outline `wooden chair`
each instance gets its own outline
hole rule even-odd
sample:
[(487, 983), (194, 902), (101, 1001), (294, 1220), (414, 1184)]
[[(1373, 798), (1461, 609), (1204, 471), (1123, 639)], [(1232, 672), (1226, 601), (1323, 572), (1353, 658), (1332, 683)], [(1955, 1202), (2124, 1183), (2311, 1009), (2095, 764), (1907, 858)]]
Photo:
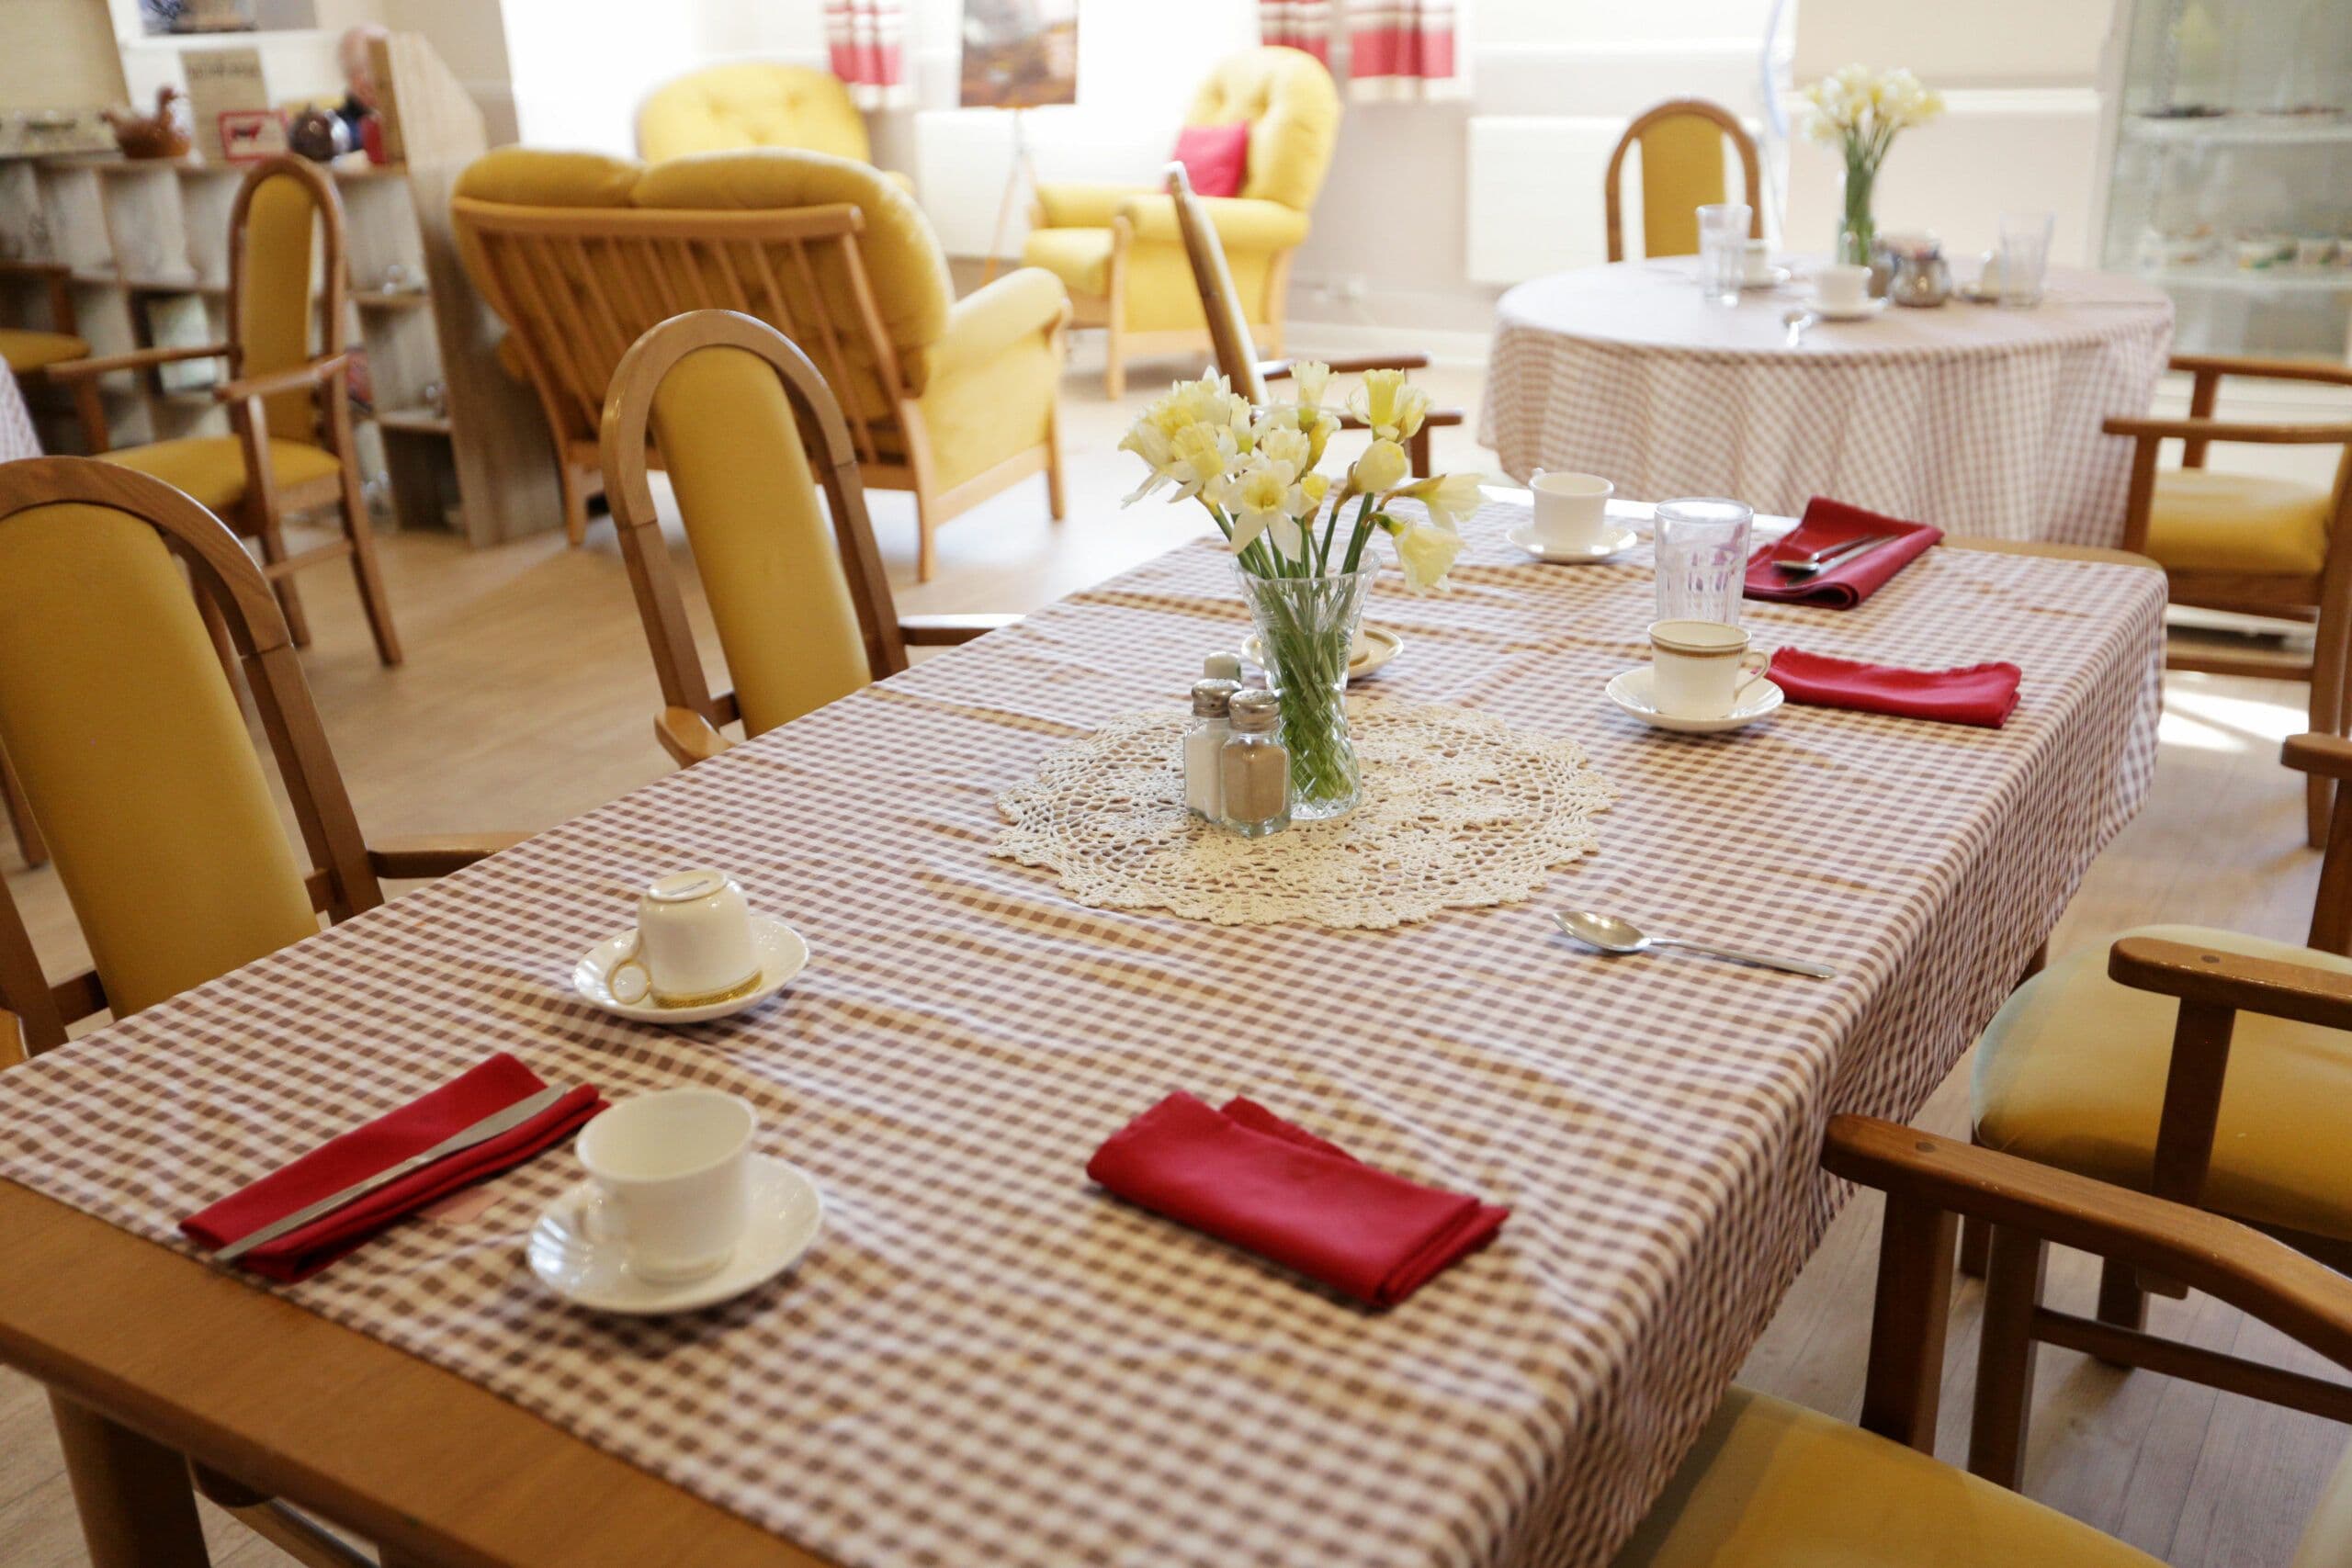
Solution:
[[(1205, 317), (1217, 368), (1233, 389), (1256, 405), (1268, 400), (1266, 382), (1289, 377), (1293, 361), (1258, 359), (1244, 312), (1239, 306), (1222, 243), (1182, 164), (1170, 164), (1166, 170), (1165, 188), (1174, 204), (1179, 229)], [(1415, 476), (1431, 475), (1430, 435), (1435, 427), (1456, 427), (1465, 423), (1462, 410), (1432, 409), (1406, 445)], [(1427, 366), (1426, 355), (1400, 353), (1331, 360), (1331, 370), (1345, 374), (1377, 369), (1413, 369)], [(1340, 414), (1341, 429), (1363, 430), (1365, 423), (1351, 414)]]
[[(297, 647), (311, 639), (292, 574), (313, 564), (348, 559), (379, 657), (389, 666), (402, 660), (361, 491), (346, 387), (348, 370), (345, 241), (342, 203), (332, 180), (308, 160), (284, 155), (254, 165), (240, 186), (231, 215), (228, 342), (214, 344), (153, 348), (51, 366), (46, 373), (54, 382), (79, 387), (102, 375), (209, 357), (223, 360), (229, 378), (211, 392), (228, 410), (232, 434), (181, 437), (110, 453), (107, 460), (164, 479), (260, 544), (265, 575), (273, 585)], [(332, 505), (341, 515), (340, 537), (289, 555), (282, 526), (288, 516)]]
[[(1827, 1172), (1887, 1193), (1860, 1428), (1761, 1394), (1733, 1388), (1613, 1568), (1730, 1568), (1731, 1564), (1839, 1563), (1844, 1568), (2162, 1568), (2154, 1559), (1982, 1477), (1962, 1474), (1933, 1458), (1956, 1215), (1997, 1226), (2011, 1273), (2033, 1285), (1985, 1308), (1973, 1436), (2004, 1423), (2021, 1399), (2017, 1348), (2024, 1324), (2070, 1320), (2038, 1304), (2041, 1259), (2050, 1244), (2086, 1249), (2123, 1269), (2143, 1268), (2184, 1279), (2352, 1369), (2352, 1282), (2270, 1238), (2210, 1213), (1884, 1122), (1843, 1115), (1831, 1120), (1821, 1162)], [(2352, 1560), (2352, 1461), (2346, 1462), (2306, 1529), (2295, 1568), (2335, 1568)]]
[[(666, 705), (655, 722), (655, 737), (682, 766), (727, 750), (723, 727), (741, 718), (748, 738), (907, 668), (907, 647), (967, 643), (1012, 616), (898, 617), (869, 524), (852, 431), (824, 378), (807, 355), (772, 327), (746, 314), (705, 310), (676, 317), (645, 333), (619, 360), (602, 419), (601, 457), (622, 547)], [(735, 688), (713, 694), (687, 619), (649, 484), (648, 422), (653, 424)], [(809, 450), (820, 455), (818, 477), (810, 476)]]
[(647, 330), (677, 314), (715, 307), (757, 317), (805, 347), (827, 376), (870, 488), (911, 491), (917, 506), (919, 579), (933, 575), (938, 526), (1009, 487), (1042, 472), (1051, 516), (1064, 515), (1057, 408), (1069, 304), (1057, 278), (1037, 268), (1022, 268), (959, 299), (952, 295), (944, 256), (921, 211), (899, 187), (870, 166), (784, 149), (698, 154), (650, 167), (584, 154), (509, 147), (491, 153), (465, 171), (451, 208), (469, 271), (502, 320), (540, 399), (560, 462), (568, 528), (575, 544), (586, 531), (586, 499), (598, 483), (599, 422), (619, 358)]
[(1608, 261), (1625, 260), (1622, 227), (1622, 171), (1629, 148), (1641, 146), (1645, 256), (1695, 254), (1699, 249), (1696, 209), (1726, 200), (1721, 142), (1727, 139), (1737, 152), (1744, 170), (1745, 200), (1751, 212), (1749, 236), (1762, 238), (1759, 162), (1755, 143), (1730, 111), (1708, 100), (1687, 98), (1662, 102), (1634, 119), (1614, 147), (1603, 178)]
[[(2191, 926), (2147, 926), (2042, 968), (2018, 987), (1977, 1041), (1973, 1097), (1973, 1135), (1984, 1147), (2230, 1216), (2342, 1271), (2352, 1272), (2352, 1168), (2340, 1155), (2340, 1108), (2352, 1099), (2352, 791), (2338, 792), (2307, 947)], [(2021, 1335), (2352, 1422), (2352, 1390), (2145, 1334), (2145, 1293), (2182, 1294), (2177, 1276), (2143, 1277), (2117, 1263), (2104, 1270), (2096, 1322), (2059, 1321), (2016, 1306), (2032, 1282), (2015, 1258), (2005, 1268), (2000, 1239), (1973, 1224), (1963, 1235), (1962, 1269), (1987, 1276), (1987, 1313), (2018, 1313)], [(2288, 766), (2335, 782), (2352, 778), (2352, 740), (2315, 733), (2289, 739), (2282, 754)], [(2022, 1450), (2022, 1409), (1980, 1438), (1979, 1472), (2007, 1482)]]
[[(69, 1024), (106, 1010), (122, 1017), (315, 933), (320, 912), (337, 921), (382, 903), (380, 878), (435, 877), (511, 844), (514, 837), (408, 840), (370, 848), (362, 838), (268, 581), (232, 534), (199, 504), (152, 477), (92, 459), (57, 457), (0, 465), (0, 741), (33, 806), (96, 967), (56, 985), (47, 982), (4, 884), (0, 884), (0, 1007), (14, 1014), (34, 1053), (63, 1043)], [(293, 849), (196, 597), (230, 637), (300, 829), (308, 863)]]
[[(2352, 714), (2346, 663), (2352, 657), (2352, 423), (2276, 424), (2223, 421), (2213, 416), (2223, 378), (2291, 381), (2352, 388), (2352, 365), (2190, 355), (2173, 356), (2170, 367), (2193, 377), (2188, 419), (2114, 418), (2103, 429), (2135, 440), (2126, 524), (2126, 548), (2151, 556), (2166, 569), (2173, 604), (2316, 623), (2313, 653), (2308, 660), (2187, 645), (2167, 649), (2167, 669), (2306, 680), (2311, 683), (2310, 727), (2318, 733), (2345, 735)], [(2333, 488), (2207, 468), (2208, 448), (2214, 444), (2342, 446)], [(2306, 784), (2309, 842), (2319, 847), (2326, 831), (2330, 780), (2314, 773)], [(2182, 468), (2165, 472), (2157, 467), (2162, 444), (2175, 438), (2184, 443)]]
[(90, 345), (79, 334), (78, 316), (73, 298), (71, 268), (57, 263), (0, 260), (0, 280), (14, 278), (40, 284), (45, 296), (48, 329), (0, 328), (0, 356), (28, 393), (54, 388), (69, 400), (87, 452), (103, 452), (109, 444), (108, 427), (98, 387), (85, 378), (59, 384), (47, 374), (51, 367), (88, 357)]

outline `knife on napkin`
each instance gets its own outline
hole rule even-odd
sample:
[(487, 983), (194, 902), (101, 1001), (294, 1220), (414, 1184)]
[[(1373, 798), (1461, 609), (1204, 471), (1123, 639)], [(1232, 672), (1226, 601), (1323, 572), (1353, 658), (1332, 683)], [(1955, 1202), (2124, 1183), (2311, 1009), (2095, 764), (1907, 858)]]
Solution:
[(570, 1091), (553, 1085), (475, 1122), (429, 1148), (244, 1235), (214, 1253), (215, 1260), (230, 1262), (250, 1250), (299, 1229), (412, 1173), (522, 1125), (549, 1109)]

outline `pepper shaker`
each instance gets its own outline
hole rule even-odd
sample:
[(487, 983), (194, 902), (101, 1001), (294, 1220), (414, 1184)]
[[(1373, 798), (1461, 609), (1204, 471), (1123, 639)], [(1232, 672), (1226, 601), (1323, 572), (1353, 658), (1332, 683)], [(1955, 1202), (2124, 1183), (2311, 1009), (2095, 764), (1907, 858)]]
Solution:
[(1224, 827), (1247, 837), (1265, 836), (1286, 829), (1291, 820), (1290, 773), (1288, 750), (1272, 734), (1280, 715), (1278, 695), (1269, 691), (1243, 691), (1232, 695), (1227, 705), (1230, 732), (1220, 750), (1220, 780)]

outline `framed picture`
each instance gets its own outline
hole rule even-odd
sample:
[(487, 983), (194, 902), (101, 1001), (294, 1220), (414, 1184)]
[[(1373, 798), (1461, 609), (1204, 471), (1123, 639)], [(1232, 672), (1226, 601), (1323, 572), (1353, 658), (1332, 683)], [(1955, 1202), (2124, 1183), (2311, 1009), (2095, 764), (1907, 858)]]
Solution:
[(277, 111), (266, 109), (240, 109), (222, 111), (218, 116), (218, 133), (223, 160), (234, 164), (253, 163), (286, 152), (288, 146), (283, 117)]
[(1077, 102), (1077, 0), (964, 0), (960, 103), (967, 107), (1025, 108)]

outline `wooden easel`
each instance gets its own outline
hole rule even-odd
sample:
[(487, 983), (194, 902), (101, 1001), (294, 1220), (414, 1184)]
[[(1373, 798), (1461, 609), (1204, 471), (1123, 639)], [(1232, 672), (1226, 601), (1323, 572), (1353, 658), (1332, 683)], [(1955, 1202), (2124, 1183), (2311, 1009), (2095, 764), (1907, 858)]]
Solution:
[(1027, 139), (1024, 115), (1031, 105), (1016, 104), (1006, 106), (1012, 116), (1014, 153), (988, 248), (983, 285), (993, 281), (1001, 265), (1002, 246), (1021, 186), (1025, 178), (1033, 194), (1037, 187), (1036, 175)]

